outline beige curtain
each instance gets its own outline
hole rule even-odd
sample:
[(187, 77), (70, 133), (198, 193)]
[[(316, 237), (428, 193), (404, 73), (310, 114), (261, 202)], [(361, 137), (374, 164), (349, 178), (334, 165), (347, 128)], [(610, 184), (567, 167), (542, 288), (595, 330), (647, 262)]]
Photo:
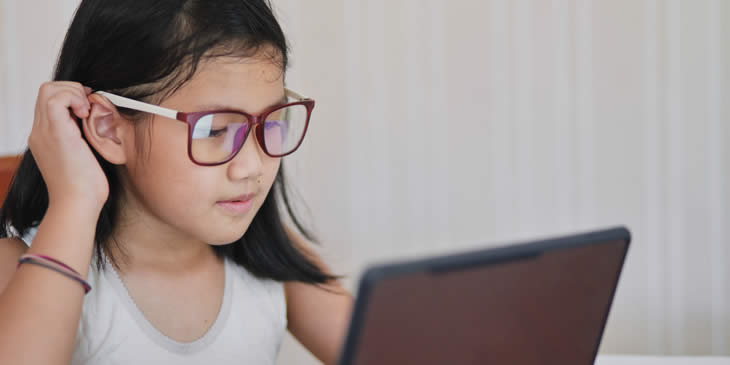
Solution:
[[(722, 0), (591, 0), (387, 1), (383, 0), (307, 1), (275, 1), (293, 44), (293, 64), (289, 77), (290, 84), (317, 99), (316, 120), (303, 152), (294, 157), (299, 189), (306, 198), (331, 260), (343, 272), (351, 275), (350, 287), (367, 262), (425, 255), (616, 224), (627, 224), (635, 236), (600, 351), (613, 353), (686, 354), (730, 354), (730, 274), (725, 267), (730, 263), (730, 149), (730, 102), (730, 2)], [(292, 360), (301, 352), (286, 346), (284, 356)]]

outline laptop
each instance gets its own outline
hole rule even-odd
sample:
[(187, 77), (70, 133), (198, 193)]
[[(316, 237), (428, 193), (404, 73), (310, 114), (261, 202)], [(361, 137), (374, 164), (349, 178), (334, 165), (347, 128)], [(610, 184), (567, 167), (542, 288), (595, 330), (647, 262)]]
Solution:
[(495, 364), (524, 365), (539, 364), (588, 365), (594, 362), (630, 242), (630, 232), (624, 227), (610, 229), (426, 259), (379, 265), (368, 268), (361, 278), (348, 333), (340, 355), (340, 365), (443, 364)]

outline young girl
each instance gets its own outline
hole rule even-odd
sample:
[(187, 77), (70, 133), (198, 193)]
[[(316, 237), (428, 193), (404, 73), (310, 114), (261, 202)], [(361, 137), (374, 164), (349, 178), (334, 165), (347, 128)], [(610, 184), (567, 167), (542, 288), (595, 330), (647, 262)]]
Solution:
[(284, 226), (279, 210), (282, 206), (291, 215), (280, 158), (295, 151), (303, 140), (315, 103), (284, 87), (288, 57), (287, 40), (265, 0), (83, 0), (74, 16), (57, 64), (54, 81), (40, 86), (29, 145), (0, 212), (0, 364), (127, 364), (156, 363), (193, 364), (273, 364), (286, 328), (323, 363), (335, 363), (348, 322), (353, 299), (311, 250), (303, 237), (309, 237), (292, 215), (295, 229)]

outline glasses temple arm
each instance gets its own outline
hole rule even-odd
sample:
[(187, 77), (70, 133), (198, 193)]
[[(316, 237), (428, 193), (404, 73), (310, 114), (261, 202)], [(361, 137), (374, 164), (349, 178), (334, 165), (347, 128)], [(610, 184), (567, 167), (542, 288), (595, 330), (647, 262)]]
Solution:
[(178, 111), (154, 105), (131, 99), (106, 92), (102, 91), (97, 91), (96, 93), (103, 96), (116, 106), (135, 110), (154, 114), (177, 120)]
[(308, 98), (306, 98), (294, 91), (287, 88), (285, 88), (285, 96), (293, 98), (299, 101), (307, 99)]

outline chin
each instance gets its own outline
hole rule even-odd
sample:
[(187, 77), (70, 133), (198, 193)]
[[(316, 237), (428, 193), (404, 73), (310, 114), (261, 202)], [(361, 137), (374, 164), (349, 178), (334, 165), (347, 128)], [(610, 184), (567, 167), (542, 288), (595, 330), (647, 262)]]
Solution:
[(207, 236), (205, 242), (212, 246), (222, 246), (230, 244), (238, 240), (243, 236), (247, 229), (243, 229), (236, 232), (223, 232), (219, 231), (213, 234)]

